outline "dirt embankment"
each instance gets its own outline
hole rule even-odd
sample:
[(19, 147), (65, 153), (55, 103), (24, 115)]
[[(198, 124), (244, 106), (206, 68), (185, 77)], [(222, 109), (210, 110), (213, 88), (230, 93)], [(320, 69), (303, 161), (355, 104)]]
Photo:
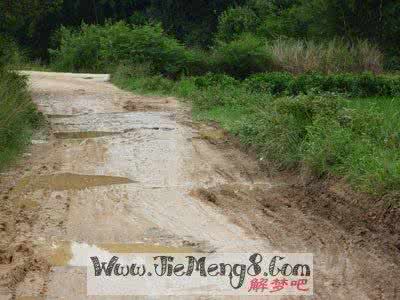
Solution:
[[(258, 172), (269, 174), (273, 186), (266, 189), (264, 185), (240, 186), (222, 185), (207, 189), (197, 189), (191, 193), (199, 199), (221, 209), (240, 225), (272, 242), (273, 246), (281, 251), (298, 252), (309, 251), (314, 253), (317, 273), (320, 277), (316, 284), (317, 296), (322, 299), (326, 297), (325, 293), (332, 279), (336, 281), (332, 286), (331, 293), (336, 294), (337, 298), (349, 299), (353, 297), (357, 299), (367, 298), (374, 299), (397, 299), (400, 295), (400, 285), (393, 281), (394, 274), (399, 274), (400, 258), (400, 209), (393, 204), (399, 202), (398, 194), (379, 198), (355, 192), (342, 180), (335, 178), (317, 179), (309, 177), (302, 177), (292, 173), (272, 172), (268, 164), (258, 162), (258, 171), (248, 165), (238, 150), (252, 160), (256, 162), (256, 155), (247, 149), (243, 149), (237, 139), (222, 131), (213, 123), (208, 127), (207, 141), (215, 148), (227, 154), (236, 168), (242, 168), (242, 172), (251, 178)], [(322, 266), (331, 268), (332, 273), (327, 278)], [(384, 273), (388, 274), (389, 282), (386, 288), (382, 277)], [(365, 295), (356, 291), (364, 288)], [(347, 291), (347, 295), (341, 293)]]
[[(268, 162), (258, 161), (259, 171), (269, 175), (273, 181), (282, 183), (272, 188), (267, 201), (272, 201), (276, 197), (277, 204), (284, 199), (297, 208), (305, 213), (316, 215), (336, 224), (350, 234), (363, 236), (368, 240), (374, 240), (384, 244), (388, 247), (388, 251), (399, 254), (400, 248), (400, 193), (388, 194), (382, 197), (378, 197), (354, 191), (343, 179), (333, 177), (323, 178), (317, 178), (307, 175), (300, 175), (296, 173), (275, 171)], [(229, 149), (237, 149), (244, 153), (254, 161), (257, 161), (255, 153), (251, 149), (243, 148), (237, 138), (231, 136), (216, 124), (203, 125), (197, 124), (197, 127), (207, 128), (206, 140), (221, 151), (229, 152)], [(215, 195), (201, 193), (213, 203), (217, 202)]]

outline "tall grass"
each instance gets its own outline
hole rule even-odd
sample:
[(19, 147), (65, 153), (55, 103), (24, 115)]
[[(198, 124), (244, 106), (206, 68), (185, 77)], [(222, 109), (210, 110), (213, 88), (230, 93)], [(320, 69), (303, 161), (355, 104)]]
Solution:
[(309, 72), (316, 72), (328, 74), (337, 73), (355, 73), (367, 71), (378, 73), (382, 73), (383, 56), (378, 48), (366, 41), (358, 41), (353, 44), (350, 44), (340, 39), (334, 39), (330, 41), (317, 43), (318, 42), (311, 41), (288, 39), (279, 38), (267, 45), (268, 52), (272, 52), (274, 61), (277, 69), (297, 74)]
[(4, 167), (18, 155), (29, 142), (33, 129), (39, 126), (41, 120), (35, 106), (31, 100), (27, 87), (26, 78), (4, 69), (0, 67), (0, 170)]

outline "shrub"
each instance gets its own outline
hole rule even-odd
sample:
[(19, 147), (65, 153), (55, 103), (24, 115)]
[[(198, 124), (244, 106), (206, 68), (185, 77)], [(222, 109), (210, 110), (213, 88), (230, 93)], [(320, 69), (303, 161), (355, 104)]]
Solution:
[(10, 65), (17, 66), (25, 62), (25, 58), (23, 54), (19, 48), (16, 42), (9, 38), (4, 36), (0, 35), (0, 68), (7, 66), (5, 65)]
[(219, 74), (209, 73), (205, 75), (200, 77), (195, 77), (194, 81), (197, 87), (201, 89), (218, 86), (218, 88), (229, 88), (238, 87), (240, 83), (240, 81), (239, 81), (234, 78), (224, 74)]
[(217, 34), (216, 36), (218, 40), (228, 42), (237, 39), (242, 33), (249, 32), (253, 32), (256, 30), (258, 23), (258, 17), (252, 9), (245, 7), (237, 7), (235, 8), (231, 8), (223, 12), (219, 19)]
[(57, 71), (86, 72), (98, 72), (104, 68), (104, 62), (102, 62), (100, 58), (101, 42), (101, 35), (105, 34), (102, 27), (82, 24), (80, 31), (76, 32), (69, 28), (62, 27), (59, 33), (61, 37), (59, 49), (55, 50), (50, 49), (49, 51), (52, 63), (52, 68)]
[(312, 74), (305, 74), (294, 76), (287, 73), (281, 73), (268, 73), (253, 75), (246, 79), (244, 83), (247, 89), (252, 92), (266, 92), (275, 95), (284, 94), (291, 95), (295, 95), (313, 93), (334, 93), (345, 94), (352, 97), (385, 96), (396, 96), (400, 95), (400, 78), (376, 75), (370, 73), (358, 74), (334, 74), (330, 75)]
[(251, 91), (255, 92), (268, 93), (274, 95), (278, 95), (283, 93), (287, 90), (290, 83), (293, 79), (293, 75), (289, 73), (284, 73), (274, 72), (272, 73), (267, 73), (257, 74), (252, 76), (248, 78), (244, 81), (244, 85)]
[(214, 107), (235, 106), (247, 106), (249, 99), (249, 97), (245, 90), (240, 88), (241, 87), (232, 88), (232, 86), (226, 85), (216, 85), (212, 86), (209, 86), (200, 91), (192, 96), (191, 100), (195, 109), (205, 110), (206, 109), (210, 109)]
[(185, 71), (186, 75), (196, 76), (203, 75), (210, 71), (209, 53), (203, 50), (194, 48), (195, 49), (188, 49), (186, 50), (185, 65)]
[(263, 41), (256, 37), (250, 34), (243, 34), (238, 38), (230, 42), (219, 42), (214, 50), (214, 67), (215, 71), (225, 73), (231, 75), (236, 78), (244, 78), (251, 74), (264, 72), (272, 69), (272, 61), (271, 54), (267, 51)]
[(122, 61), (128, 61), (131, 63), (141, 63), (150, 62), (154, 72), (170, 76), (175, 76), (184, 72), (187, 60), (186, 53), (186, 49), (175, 39), (166, 35), (160, 25), (148, 25), (131, 27), (122, 22), (112, 24), (108, 24), (103, 28), (106, 32), (101, 41), (101, 56), (102, 60), (112, 63), (116, 63)]
[(75, 32), (69, 29), (63, 28), (61, 31), (61, 40), (59, 49), (50, 51), (52, 58), (52, 63), (55, 69), (65, 71), (90, 71), (97, 72), (112, 69), (121, 62), (127, 63), (132, 65), (144, 63), (149, 63), (153, 73), (162, 74), (171, 77), (175, 77), (182, 73), (186, 72), (190, 69), (194, 70), (200, 64), (199, 59), (200, 54), (194, 51), (189, 52), (175, 39), (166, 35), (160, 25), (130, 26), (123, 22), (119, 22), (114, 24), (108, 23), (104, 26), (94, 25), (82, 25), (79, 31)]
[(194, 81), (194, 77), (182, 77), (176, 84), (174, 88), (174, 94), (179, 97), (184, 101), (185, 100), (192, 99), (198, 92), (199, 94), (199, 90)]
[(167, 94), (167, 95), (172, 93), (174, 86), (174, 82), (160, 75), (155, 75), (150, 77), (144, 78), (139, 78), (144, 81), (142, 81), (141, 88), (143, 91), (150, 92), (156, 91), (163, 94)]

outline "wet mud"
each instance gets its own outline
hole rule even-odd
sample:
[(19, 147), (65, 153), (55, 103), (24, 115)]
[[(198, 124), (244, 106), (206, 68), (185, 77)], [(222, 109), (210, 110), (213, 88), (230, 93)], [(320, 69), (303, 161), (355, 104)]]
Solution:
[(83, 175), (67, 173), (62, 174), (47, 175), (39, 176), (35, 176), (25, 177), (21, 179), (15, 189), (19, 193), (30, 192), (38, 190), (45, 189), (54, 191), (73, 190), (80, 190), (92, 187), (101, 186), (111, 185), (128, 184), (136, 182), (127, 178), (111, 176), (103, 176)]
[(54, 136), (59, 139), (83, 139), (110, 136), (118, 134), (120, 133), (116, 132), (112, 132), (92, 131), (87, 131), (85, 132), (54, 132)]

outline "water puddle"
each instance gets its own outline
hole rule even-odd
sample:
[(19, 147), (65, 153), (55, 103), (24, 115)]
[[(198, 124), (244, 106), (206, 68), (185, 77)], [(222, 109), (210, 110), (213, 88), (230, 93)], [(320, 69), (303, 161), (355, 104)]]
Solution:
[(91, 244), (72, 242), (62, 242), (60, 243), (53, 244), (50, 250), (43, 250), (46, 252), (49, 263), (53, 266), (87, 266), (88, 260), (90, 256), (106, 257), (110, 257), (115, 254), (154, 253), (191, 253), (196, 252), (193, 248), (187, 247), (177, 247), (154, 244), (134, 243), (136, 244), (114, 244), (110, 243), (98, 244)]
[(115, 132), (95, 131), (86, 131), (84, 132), (55, 132), (54, 135), (57, 139), (80, 139), (93, 138), (109, 136), (121, 134), (119, 132)]
[(22, 178), (19, 182), (15, 190), (19, 192), (24, 191), (34, 191), (43, 189), (48, 190), (60, 191), (67, 190), (81, 190), (92, 187), (100, 186), (135, 183), (136, 182), (127, 178), (121, 177), (107, 176), (85, 175), (81, 175), (69, 173), (58, 174), (41, 176), (31, 176)]
[(80, 115), (62, 114), (47, 114), (46, 116), (49, 118), (55, 118), (53, 119), (62, 118), (70, 118), (75, 117)]

